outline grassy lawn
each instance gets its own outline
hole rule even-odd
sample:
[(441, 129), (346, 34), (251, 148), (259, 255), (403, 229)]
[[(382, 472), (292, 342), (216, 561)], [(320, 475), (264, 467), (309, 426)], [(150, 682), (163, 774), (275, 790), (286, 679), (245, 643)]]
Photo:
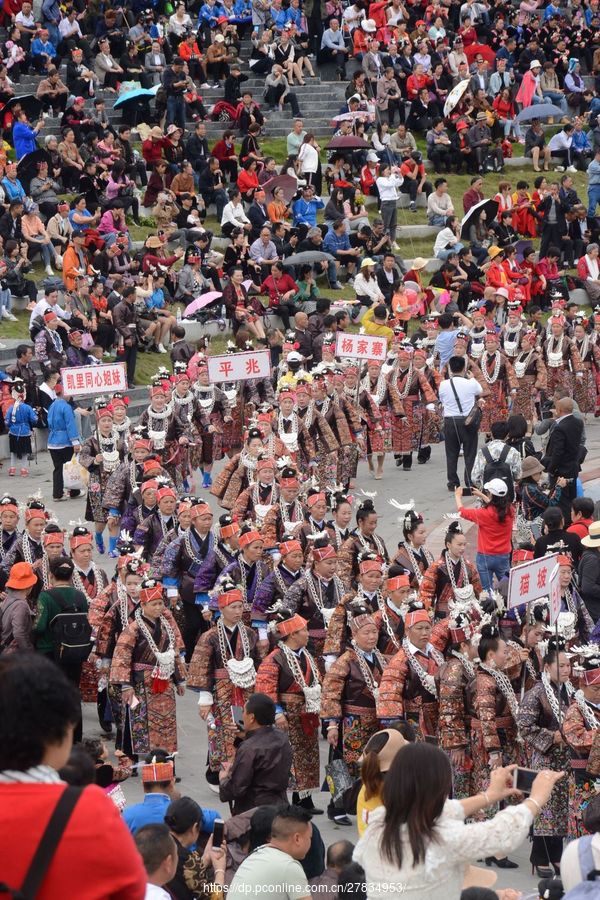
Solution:
[[(514, 190), (518, 180), (526, 180), (532, 190), (536, 175), (529, 164), (523, 168), (508, 167), (503, 175), (487, 174), (484, 180), (484, 194), (489, 197), (496, 194), (499, 181), (509, 180)], [(143, 353), (138, 356), (136, 383), (147, 384), (160, 365), (170, 367), (170, 356), (153, 353)], [(403, 236), (400, 230), (398, 241), (403, 259), (411, 259), (417, 256), (432, 257), (433, 238), (412, 238)], [(28, 339), (29, 312), (16, 312), (18, 322), (8, 322), (4, 320), (0, 323), (0, 338)], [(462, 196), (470, 185), (471, 175), (448, 175), (449, 191), (458, 215), (462, 214)], [(286, 158), (286, 138), (266, 138), (260, 143), (265, 155), (273, 155), (279, 164)], [(427, 224), (426, 210), (420, 207), (414, 214), (407, 209), (398, 209), (398, 226)], [(139, 226), (129, 223), (130, 234), (134, 241), (142, 241), (156, 230), (151, 218), (145, 225)], [(321, 295), (340, 301), (354, 298), (354, 292), (351, 286), (343, 283), (343, 291), (334, 292), (323, 288), (321, 279), (320, 288)], [(573, 176), (577, 193), (585, 204), (587, 197), (585, 173), (579, 172)], [(212, 338), (212, 352), (216, 354), (225, 352), (227, 336), (218, 335)], [(45, 276), (39, 260), (29, 274), (39, 285)], [(205, 226), (219, 236), (220, 230), (217, 218), (213, 215), (207, 218)], [(369, 218), (374, 218), (377, 214), (376, 206), (372, 203), (368, 208)], [(549, 172), (547, 176), (549, 180), (560, 181), (561, 173)], [(321, 147), (326, 146), (329, 136), (318, 138)], [(436, 177), (434, 173), (428, 173), (428, 180), (433, 183)], [(514, 145), (515, 154), (521, 154), (521, 145)], [(418, 138), (418, 145), (423, 151), (425, 142)]]

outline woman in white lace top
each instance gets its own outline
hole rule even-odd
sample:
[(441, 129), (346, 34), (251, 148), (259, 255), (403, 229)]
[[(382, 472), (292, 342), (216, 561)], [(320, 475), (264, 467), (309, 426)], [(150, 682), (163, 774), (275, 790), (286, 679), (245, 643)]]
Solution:
[(504, 855), (514, 850), (526, 837), (533, 820), (550, 797), (554, 785), (562, 776), (561, 772), (541, 771), (534, 781), (530, 795), (521, 803), (507, 807), (488, 820), (466, 824), (464, 819), (486, 807), (517, 793), (512, 787), (512, 766), (493, 770), (487, 792), (459, 801), (450, 800), (452, 777), (449, 759), (442, 750), (425, 743), (407, 745), (399, 750), (386, 778), (383, 796), (384, 806), (371, 813), (367, 830), (356, 847), (352, 858), (364, 868), (368, 900), (407, 898), (411, 900), (446, 900), (460, 896), (466, 867), (478, 859), (496, 854)]

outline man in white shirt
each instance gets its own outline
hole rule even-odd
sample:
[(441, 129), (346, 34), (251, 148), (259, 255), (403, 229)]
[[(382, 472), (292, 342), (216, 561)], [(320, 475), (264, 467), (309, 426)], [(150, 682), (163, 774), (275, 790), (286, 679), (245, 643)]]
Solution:
[(137, 831), (134, 839), (138, 850), (141, 856), (147, 874), (148, 882), (145, 896), (145, 900), (170, 900), (171, 894), (162, 887), (173, 879), (177, 871), (178, 855), (177, 846), (166, 824), (148, 824)]
[(309, 812), (299, 807), (290, 806), (282, 809), (275, 817), (272, 824), (270, 843), (258, 848), (243, 861), (237, 870), (228, 891), (228, 900), (245, 900), (249, 897), (256, 896), (260, 897), (265, 885), (269, 885), (269, 895), (287, 900), (309, 900), (311, 893), (304, 871), (299, 861), (305, 858), (311, 845), (312, 831)]
[(447, 468), (447, 487), (450, 492), (460, 485), (457, 470), (458, 460), (461, 448), (464, 454), (464, 478), (466, 489), (463, 494), (470, 492), (471, 482), (471, 474), (477, 450), (478, 434), (478, 423), (465, 424), (465, 420), (476, 403), (481, 406), (485, 403), (480, 398), (483, 389), (474, 378), (465, 378), (465, 358), (452, 355), (448, 362), (449, 378), (442, 382), (439, 389), (439, 398), (443, 408), (444, 424), (444, 440)]
[(570, 124), (565, 124), (562, 130), (553, 135), (547, 143), (552, 155), (560, 157), (564, 162), (566, 166), (556, 166), (556, 171), (564, 171), (565, 167), (568, 172), (576, 172), (577, 170), (572, 164), (571, 154), (572, 138), (574, 130), (574, 126)]
[(37, 302), (31, 312), (29, 326), (30, 330), (36, 318), (41, 318), (47, 309), (52, 309), (61, 320), (66, 321), (70, 320), (72, 316), (70, 309), (63, 309), (59, 304), (59, 295), (57, 290), (46, 288), (45, 294), (43, 298)]
[(427, 210), (428, 224), (436, 226), (444, 226), (448, 217), (454, 215), (454, 208), (452, 200), (448, 192), (448, 181), (444, 178), (437, 178), (434, 184), (434, 191), (427, 197)]
[(35, 18), (32, 11), (32, 6), (29, 0), (24, 0), (21, 10), (15, 15), (15, 26), (19, 29), (20, 41), (24, 49), (28, 50), (31, 42), (37, 31)]

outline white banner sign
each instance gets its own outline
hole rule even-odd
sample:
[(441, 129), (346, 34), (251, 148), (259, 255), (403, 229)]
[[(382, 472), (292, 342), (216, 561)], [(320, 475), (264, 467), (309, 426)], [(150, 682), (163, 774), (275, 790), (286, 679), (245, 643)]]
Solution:
[(208, 364), (209, 381), (213, 384), (218, 383), (271, 377), (271, 363), (270, 350), (258, 350), (254, 351), (242, 352), (207, 358)]
[(557, 565), (558, 554), (553, 554), (514, 567), (510, 571), (508, 593), (508, 608), (513, 608), (522, 604), (526, 604), (543, 597), (550, 597), (552, 582), (558, 575), (554, 571)]
[(92, 366), (61, 368), (62, 389), (65, 395), (72, 397), (107, 393), (109, 395), (116, 392), (126, 392), (128, 388), (127, 381), (126, 367), (125, 363), (115, 363), (103, 364)]
[(341, 357), (346, 357), (360, 359), (373, 359), (384, 362), (387, 355), (387, 341), (385, 337), (381, 337), (359, 334), (338, 332), (336, 335), (336, 344), (335, 355)]

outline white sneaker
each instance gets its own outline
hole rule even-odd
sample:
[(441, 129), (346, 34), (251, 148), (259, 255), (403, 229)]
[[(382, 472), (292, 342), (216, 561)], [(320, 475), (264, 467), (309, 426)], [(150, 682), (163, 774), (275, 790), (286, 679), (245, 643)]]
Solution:
[(572, 166), (568, 166), (566, 170), (568, 172), (575, 173), (578, 171), (576, 167), (571, 165)]
[(0, 318), (7, 319), (9, 318), (9, 314), (7, 309), (3, 308), (0, 311)]
[(9, 320), (14, 322), (18, 321), (17, 317), (12, 314), (11, 312), (6, 312), (6, 315), (3, 317)]
[(560, 172), (564, 172), (565, 170), (566, 169), (562, 166), (558, 165), (555, 167), (555, 171)]
[(45, 273), (49, 276), (54, 276), (54, 272), (50, 264), (45, 267)]
[(165, 348), (162, 343), (159, 343), (158, 346), (158, 352), (162, 354), (166, 354), (168, 352)]

